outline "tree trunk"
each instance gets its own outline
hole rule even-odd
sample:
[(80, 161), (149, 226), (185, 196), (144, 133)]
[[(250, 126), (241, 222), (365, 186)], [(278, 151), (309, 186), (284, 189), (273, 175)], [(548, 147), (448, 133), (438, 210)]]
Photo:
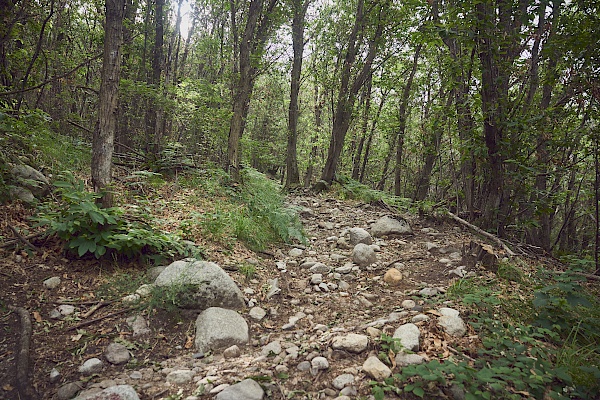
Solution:
[(407, 117), (408, 104), (410, 96), (410, 91), (418, 65), (418, 61), (422, 47), (420, 43), (415, 50), (412, 68), (408, 79), (405, 85), (399, 107), (399, 123), (397, 136), (396, 153), (395, 178), (394, 181), (394, 192), (395, 196), (401, 196), (402, 161), (404, 140)]
[(366, 81), (371, 71), (372, 64), (380, 45), (380, 40), (383, 33), (383, 15), (385, 11), (386, 5), (381, 3), (377, 17), (377, 24), (373, 36), (369, 41), (369, 45), (363, 65), (352, 81), (353, 69), (360, 47), (358, 40), (359, 33), (363, 34), (366, 19), (370, 17), (364, 10), (364, 0), (358, 0), (355, 23), (349, 38), (341, 75), (339, 92), (333, 115), (333, 125), (328, 153), (321, 179), (329, 183), (334, 179), (338, 163), (344, 144), (345, 137), (348, 130), (357, 93)]
[(360, 132), (360, 136), (358, 145), (353, 155), (352, 175), (350, 176), (355, 180), (359, 180), (362, 155), (368, 130), (368, 125), (371, 102), (372, 80), (372, 73), (370, 73), (363, 91), (364, 105), (362, 120), (362, 124)]
[(124, 0), (106, 0), (106, 14), (103, 63), (99, 104), (99, 116), (98, 125), (93, 136), (91, 173), (92, 171), (92, 181), (95, 192), (102, 193), (101, 202), (103, 207), (112, 207), (113, 200), (112, 195), (107, 187), (111, 183), (112, 161), (112, 156), (114, 148), (114, 139), (117, 122), (117, 115), (118, 95), (121, 60), (121, 49), (123, 34)]
[(262, 51), (272, 26), (273, 12), (279, 0), (270, 0), (265, 8), (265, 0), (252, 0), (249, 5), (246, 23), (242, 39), (239, 45), (239, 77), (234, 89), (233, 111), (228, 140), (228, 149), (226, 169), (234, 182), (240, 182), (240, 140), (244, 131), (251, 97), (259, 63), (257, 58)]
[(309, 0), (293, 0), (292, 4), (293, 10), (292, 35), (293, 55), (293, 61), (291, 75), (291, 85), (289, 110), (287, 150), (286, 169), (287, 173), (285, 186), (289, 188), (295, 186), (299, 185), (300, 181), (297, 157), (297, 145), (298, 123), (299, 111), (298, 102), (304, 45), (304, 22), (307, 9), (309, 4)]

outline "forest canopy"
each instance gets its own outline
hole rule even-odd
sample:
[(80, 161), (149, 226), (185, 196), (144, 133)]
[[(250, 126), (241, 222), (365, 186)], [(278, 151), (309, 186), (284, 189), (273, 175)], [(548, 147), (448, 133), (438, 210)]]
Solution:
[[(187, 166), (189, 162), (218, 164), (236, 181), (245, 165), (281, 180), (287, 188), (325, 186), (335, 180), (362, 184), (410, 200), (422, 209), (443, 207), (496, 235), (532, 246), (537, 252), (591, 254), (598, 248), (600, 53), (600, 9), (592, 0), (564, 1), (484, 0), (480, 1), (302, 0), (189, 0), (9, 1), (0, 4), (0, 186), (6, 186), (8, 166), (19, 149), (32, 151), (29, 139), (43, 124), (70, 141), (93, 145), (91, 171), (95, 187), (101, 190), (123, 166), (163, 173)], [(28, 161), (38, 168), (53, 168), (36, 158)]]

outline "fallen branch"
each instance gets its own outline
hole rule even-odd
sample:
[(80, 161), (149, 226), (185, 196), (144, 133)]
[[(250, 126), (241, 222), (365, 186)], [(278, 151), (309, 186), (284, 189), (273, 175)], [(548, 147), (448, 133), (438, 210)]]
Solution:
[(66, 329), (65, 332), (71, 331), (90, 325), (108, 318), (122, 314), (131, 311), (135, 310), (136, 309), (132, 307), (132, 308), (123, 309), (112, 313), (107, 314), (103, 316), (87, 321), (85, 321), (73, 326)]
[(18, 314), (21, 324), (21, 328), (18, 353), (16, 363), (16, 384), (21, 398), (36, 398), (38, 397), (29, 384), (29, 369), (30, 347), (32, 332), (32, 325), (29, 313), (25, 308), (8, 305), (8, 309)]
[(18, 238), (19, 240), (29, 247), (36, 251), (36, 252), (41, 253), (41, 250), (34, 245), (25, 237), (18, 232), (12, 225), (7, 225)]
[(89, 317), (100, 308), (105, 306), (111, 304), (111, 302), (102, 301), (102, 302), (97, 303), (94, 305), (86, 312), (82, 315), (83, 318), (87, 318)]
[[(19, 238), (15, 238), (13, 239), (7, 240), (7, 241), (1, 244), (0, 243), (0, 248), (6, 248), (14, 246), (17, 243), (22, 240)], [(45, 234), (45, 232), (41, 232), (27, 236), (23, 237), (27, 240), (30, 240), (41, 236)]]
[(485, 231), (478, 227), (451, 213), (449, 211), (448, 214), (449, 216), (456, 221), (466, 226), (477, 233), (493, 241), (503, 248), (506, 253), (510, 256), (514, 256), (516, 255), (501, 239), (494, 235)]

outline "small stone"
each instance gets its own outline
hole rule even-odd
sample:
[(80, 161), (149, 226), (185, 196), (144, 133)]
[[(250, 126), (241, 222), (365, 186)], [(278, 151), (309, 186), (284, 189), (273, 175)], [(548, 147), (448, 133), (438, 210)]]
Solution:
[(139, 371), (134, 371), (128, 376), (132, 379), (135, 380), (139, 380), (143, 378), (143, 376), (141, 372)]
[(142, 297), (147, 297), (151, 295), (154, 289), (154, 285), (148, 284), (142, 284), (135, 292), (135, 294), (137, 294)]
[(308, 371), (311, 367), (311, 363), (308, 361), (302, 361), (297, 365), (297, 369), (300, 371)]
[(223, 351), (223, 355), (225, 359), (237, 358), (241, 355), (241, 351), (239, 347), (236, 345), (234, 345), (229, 347)]
[(86, 360), (78, 369), (80, 373), (87, 375), (91, 375), (95, 373), (97, 373), (101, 371), (103, 367), (103, 363), (100, 359), (96, 358), (92, 358), (87, 360)]
[(343, 400), (341, 399), (350, 400), (358, 396), (358, 392), (355, 386), (347, 386), (341, 390), (339, 394), (341, 395), (336, 399), (339, 400)]
[(344, 265), (344, 266), (336, 268), (335, 271), (341, 274), (347, 274), (351, 272), (353, 267), (353, 265), (352, 263), (348, 263)]
[(278, 270), (286, 270), (287, 266), (285, 262), (281, 261), (279, 261), (275, 263), (275, 264)]
[(445, 307), (443, 307), (438, 310), (439, 312), (442, 316), (459, 317), (459, 311), (451, 308)]
[(350, 374), (344, 374), (337, 376), (332, 382), (333, 387), (334, 387), (339, 390), (343, 389), (345, 387), (354, 383), (354, 379), (355, 379), (354, 375)]
[(264, 391), (258, 383), (252, 379), (246, 379), (242, 381), (233, 385), (229, 386), (217, 394), (215, 398), (217, 400), (262, 400), (264, 396)]
[(391, 375), (392, 371), (384, 363), (379, 360), (377, 356), (370, 356), (364, 363), (362, 367), (364, 372), (375, 380), (380, 381), (387, 378)]
[(72, 382), (61, 386), (57, 392), (57, 396), (59, 400), (68, 400), (73, 398), (82, 388), (82, 382)]
[(347, 291), (350, 287), (350, 286), (347, 282), (343, 281), (339, 281), (338, 286), (341, 291)]
[(316, 285), (317, 285), (323, 282), (323, 278), (322, 274), (313, 274), (311, 277), (310, 282), (311, 284)]
[(400, 271), (399, 271), (395, 268), (391, 268), (384, 274), (383, 281), (392, 286), (397, 286), (402, 281), (403, 277)]
[(298, 248), (292, 248), (288, 253), (290, 257), (294, 258), (299, 257), (303, 254), (303, 250)]
[(418, 327), (412, 323), (408, 323), (400, 326), (394, 333), (393, 338), (400, 339), (400, 343), (404, 349), (411, 351), (417, 351), (419, 348), (420, 331)]
[(169, 373), (166, 378), (166, 381), (170, 383), (179, 385), (187, 383), (192, 381), (194, 375), (193, 371), (186, 369), (182, 370), (176, 370)]
[(417, 354), (408, 354), (403, 352), (399, 352), (396, 356), (395, 359), (396, 365), (400, 367), (404, 367), (404, 366), (421, 364), (424, 362), (424, 358), (421, 356)]
[(263, 308), (259, 307), (253, 307), (249, 312), (249, 316), (255, 320), (259, 321), (261, 320), (266, 316), (267, 312)]
[(369, 340), (367, 336), (363, 335), (351, 333), (345, 336), (338, 336), (333, 339), (332, 344), (332, 348), (335, 350), (343, 350), (354, 353), (360, 353), (366, 350), (368, 346)]
[(349, 231), (349, 241), (351, 245), (355, 245), (361, 243), (368, 245), (372, 245), (373, 241), (371, 234), (364, 229), (360, 228), (351, 228)]
[(59, 381), (62, 376), (60, 372), (55, 368), (53, 368), (50, 373), (49, 378), (49, 379), (51, 383), (55, 383)]
[(366, 330), (367, 334), (373, 339), (377, 339), (377, 338), (381, 337), (382, 331), (374, 327), (367, 327)]
[(456, 337), (461, 337), (465, 335), (467, 330), (466, 326), (464, 322), (460, 317), (450, 316), (443, 316), (438, 318), (438, 324), (443, 327), (446, 332), (450, 335)]
[(403, 308), (409, 310), (413, 309), (416, 305), (415, 301), (411, 300), (404, 300), (401, 304)]
[(331, 268), (324, 264), (320, 262), (317, 262), (309, 268), (309, 272), (316, 274), (328, 274), (331, 270)]
[(261, 351), (261, 354), (266, 356), (273, 355), (279, 355), (282, 351), (282, 347), (280, 342), (278, 341), (273, 341), (264, 346)]
[(141, 300), (141, 296), (139, 294), (135, 293), (123, 297), (121, 300), (124, 304), (129, 305), (136, 304)]
[(438, 294), (439, 292), (439, 290), (435, 288), (432, 288), (428, 287), (419, 291), (419, 293), (421, 296), (428, 297), (434, 296)]
[(418, 322), (427, 321), (430, 319), (429, 316), (428, 316), (424, 314), (419, 314), (412, 317), (411, 322), (414, 323)]
[(43, 281), (43, 286), (47, 289), (53, 289), (57, 288), (60, 284), (61, 282), (60, 277), (55, 276), (47, 279)]
[(311, 367), (316, 370), (324, 370), (329, 368), (329, 363), (328, 361), (325, 357), (319, 356), (314, 358), (311, 361)]
[(230, 384), (224, 383), (215, 387), (208, 392), (211, 394), (216, 394), (222, 391), (228, 387), (230, 386)]
[(378, 260), (374, 250), (370, 246), (363, 243), (358, 243), (354, 248), (352, 254), (352, 258), (353, 262), (359, 266), (365, 267), (374, 263)]
[(111, 343), (106, 349), (104, 355), (111, 364), (118, 365), (127, 363), (130, 359), (131, 355), (127, 347), (120, 343)]

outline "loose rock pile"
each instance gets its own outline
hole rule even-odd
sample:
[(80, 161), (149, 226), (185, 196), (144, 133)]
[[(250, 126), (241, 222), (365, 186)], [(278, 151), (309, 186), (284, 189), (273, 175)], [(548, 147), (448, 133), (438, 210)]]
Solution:
[[(460, 305), (447, 301), (444, 294), (451, 279), (471, 273), (461, 263), (460, 247), (471, 239), (458, 228), (446, 225), (439, 229), (422, 226), (419, 220), (409, 221), (371, 205), (356, 205), (319, 197), (297, 197), (291, 201), (300, 211), (310, 243), (277, 251), (275, 259), (246, 260), (257, 266), (258, 276), (250, 281), (236, 281), (217, 263), (183, 259), (152, 273), (158, 273), (151, 285), (145, 285), (123, 300), (125, 304), (140, 301), (157, 287), (165, 290), (184, 285), (186, 297), (178, 299), (187, 308), (197, 311), (193, 347), (186, 355), (161, 361), (131, 364), (136, 352), (118, 343), (109, 344), (102, 357), (88, 359), (80, 366), (80, 373), (90, 379), (67, 382), (60, 375), (60, 368), (53, 370), (48, 379), (61, 384), (54, 396), (58, 399), (123, 399), (156, 398), (179, 394), (179, 399), (215, 398), (221, 400), (236, 400), (272, 398), (351, 399), (370, 395), (370, 380), (381, 381), (404, 366), (421, 363), (448, 352), (452, 343), (465, 343), (477, 340), (460, 316)], [(396, 352), (394, 371), (377, 357), (379, 341), (383, 333), (397, 339), (401, 346)], [(137, 315), (126, 318), (133, 339), (142, 341), (154, 334), (152, 323)], [(109, 376), (103, 373), (105, 363), (122, 366), (121, 372)], [(54, 317), (63, 318), (65, 310), (57, 310)], [(54, 280), (47, 285), (61, 285)]]

